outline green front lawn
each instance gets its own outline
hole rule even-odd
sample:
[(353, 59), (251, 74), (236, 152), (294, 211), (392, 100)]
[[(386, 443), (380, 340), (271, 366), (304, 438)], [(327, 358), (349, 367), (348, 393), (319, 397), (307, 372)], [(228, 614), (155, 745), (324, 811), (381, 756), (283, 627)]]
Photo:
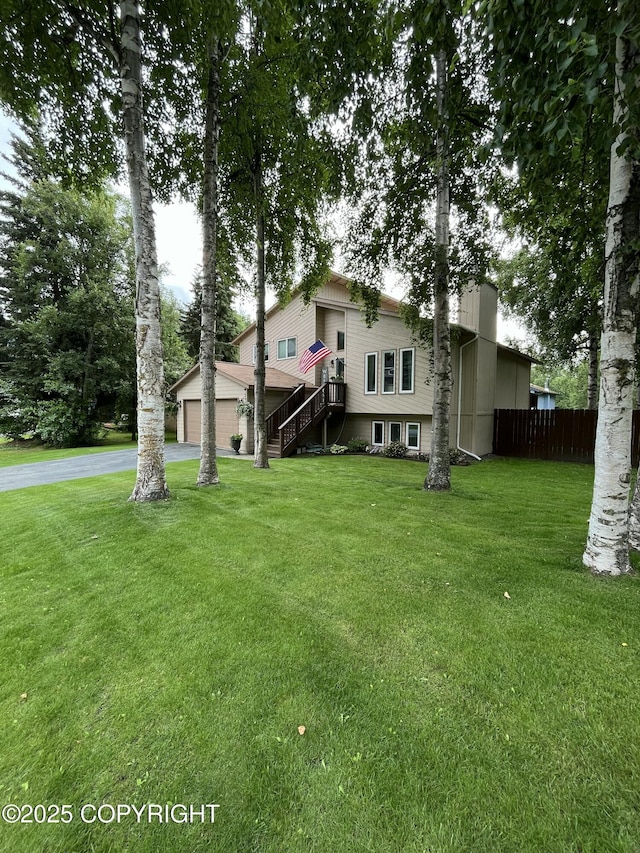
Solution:
[[(131, 473), (0, 494), (0, 562), (2, 609), (0, 798), (5, 804), (70, 804), (72, 823), (0, 825), (0, 850), (21, 853), (202, 851), (438, 853), (638, 851), (640, 842), (640, 586), (637, 578), (597, 581), (581, 568), (593, 475), (591, 467), (499, 459), (453, 470), (454, 493), (439, 496), (421, 492), (424, 464), (365, 457), (319, 457), (275, 461), (268, 472), (220, 458), (221, 486), (196, 489), (197, 460), (167, 466), (173, 500), (159, 505), (130, 505)], [(82, 823), (80, 807), (104, 804), (219, 804), (214, 823), (161, 823), (129, 815), (107, 823)]]
[[(108, 450), (133, 449), (137, 448), (137, 442), (132, 442), (130, 434), (114, 430), (110, 430), (95, 446), (63, 449), (47, 447), (38, 442), (28, 441), (12, 441), (0, 437), (0, 468), (14, 465), (68, 458), (80, 455), (91, 454)], [(175, 442), (175, 432), (166, 436), (166, 442)]]

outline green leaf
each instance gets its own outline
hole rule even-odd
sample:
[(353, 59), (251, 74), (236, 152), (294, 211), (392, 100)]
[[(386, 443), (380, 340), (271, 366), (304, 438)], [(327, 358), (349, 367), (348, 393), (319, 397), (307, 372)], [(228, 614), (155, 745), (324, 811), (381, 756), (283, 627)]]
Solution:
[(571, 53), (565, 57), (559, 65), (559, 71), (565, 71), (573, 62), (575, 57), (573, 53)]
[(614, 34), (618, 39), (625, 32), (629, 25), (629, 19), (620, 19), (616, 24), (613, 29)]
[(599, 93), (599, 86), (595, 86), (590, 88), (585, 91), (585, 96), (586, 100), (589, 105), (593, 105), (596, 101), (598, 97)]

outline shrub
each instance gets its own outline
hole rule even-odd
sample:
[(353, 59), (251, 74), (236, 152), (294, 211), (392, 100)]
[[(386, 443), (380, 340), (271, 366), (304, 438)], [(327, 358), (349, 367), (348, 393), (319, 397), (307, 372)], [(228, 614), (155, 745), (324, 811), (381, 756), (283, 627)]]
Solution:
[(385, 447), (383, 453), (386, 457), (393, 458), (403, 458), (407, 455), (408, 449), (406, 444), (401, 441), (394, 441)]
[(369, 444), (367, 440), (361, 437), (358, 436), (350, 438), (347, 442), (348, 453), (357, 453), (366, 452)]
[(61, 400), (39, 401), (36, 405), (38, 419), (35, 430), (43, 442), (54, 447), (72, 447), (92, 445), (98, 437), (102, 426), (88, 410), (77, 404)]
[(336, 455), (344, 454), (348, 451), (348, 447), (345, 445), (341, 445), (333, 444), (330, 448), (330, 453)]

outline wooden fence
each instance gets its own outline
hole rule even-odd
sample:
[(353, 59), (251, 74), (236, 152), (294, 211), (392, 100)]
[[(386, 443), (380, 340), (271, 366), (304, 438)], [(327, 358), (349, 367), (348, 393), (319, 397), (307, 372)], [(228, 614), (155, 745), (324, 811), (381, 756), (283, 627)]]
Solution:
[[(597, 412), (589, 410), (525, 410), (503, 409), (495, 410), (493, 450), (496, 455), (575, 462), (593, 463), (597, 416)], [(637, 467), (640, 457), (640, 411), (634, 411), (632, 434), (632, 466)]]

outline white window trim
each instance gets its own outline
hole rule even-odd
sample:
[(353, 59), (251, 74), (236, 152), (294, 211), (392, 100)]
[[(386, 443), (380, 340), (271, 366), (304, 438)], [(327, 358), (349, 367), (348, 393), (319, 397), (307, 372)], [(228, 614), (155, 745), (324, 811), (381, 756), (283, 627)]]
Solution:
[[(372, 446), (384, 446), (385, 429), (385, 425), (384, 421), (375, 420), (371, 422), (371, 442)], [(379, 424), (382, 428), (382, 441), (378, 443), (375, 440), (375, 427)]]
[(389, 438), (389, 442), (395, 440), (391, 438), (391, 430), (392, 426), (399, 426), (399, 438), (398, 440), (402, 441), (402, 422), (388, 421), (387, 424), (387, 433)]
[[(257, 344), (254, 344), (252, 348), (252, 364), (255, 365), (257, 357)], [(265, 362), (269, 360), (269, 342), (265, 342), (264, 348), (265, 350)]]
[[(276, 352), (277, 360), (288, 360), (293, 359), (297, 357), (297, 337), (289, 337), (284, 339), (278, 339), (276, 346)], [(286, 343), (286, 347), (287, 353), (289, 348), (287, 343), (292, 340), (295, 342), (295, 353), (292, 355), (287, 355), (283, 357), (280, 356), (280, 349), (279, 345), (282, 341)]]
[[(365, 365), (364, 388), (364, 393), (369, 395), (378, 393), (378, 352), (369, 352), (365, 354)], [(373, 356), (375, 365), (374, 376), (374, 384), (375, 386), (373, 390), (368, 390), (369, 360), (369, 356)]]
[[(407, 448), (411, 450), (415, 450), (419, 451), (420, 447), (421, 431), (421, 426), (419, 422), (407, 422), (405, 426), (405, 441)], [(416, 425), (417, 429), (417, 444), (412, 446), (409, 442), (409, 428)]]
[[(413, 394), (415, 386), (415, 348), (404, 348), (400, 349), (399, 378), (399, 393), (404, 394)], [(402, 389), (403, 375), (403, 353), (412, 352), (411, 389)]]
[[(396, 394), (397, 353), (396, 349), (386, 350), (382, 352), (382, 379), (381, 394)], [(385, 390), (385, 355), (393, 355), (393, 386), (391, 390)]]

